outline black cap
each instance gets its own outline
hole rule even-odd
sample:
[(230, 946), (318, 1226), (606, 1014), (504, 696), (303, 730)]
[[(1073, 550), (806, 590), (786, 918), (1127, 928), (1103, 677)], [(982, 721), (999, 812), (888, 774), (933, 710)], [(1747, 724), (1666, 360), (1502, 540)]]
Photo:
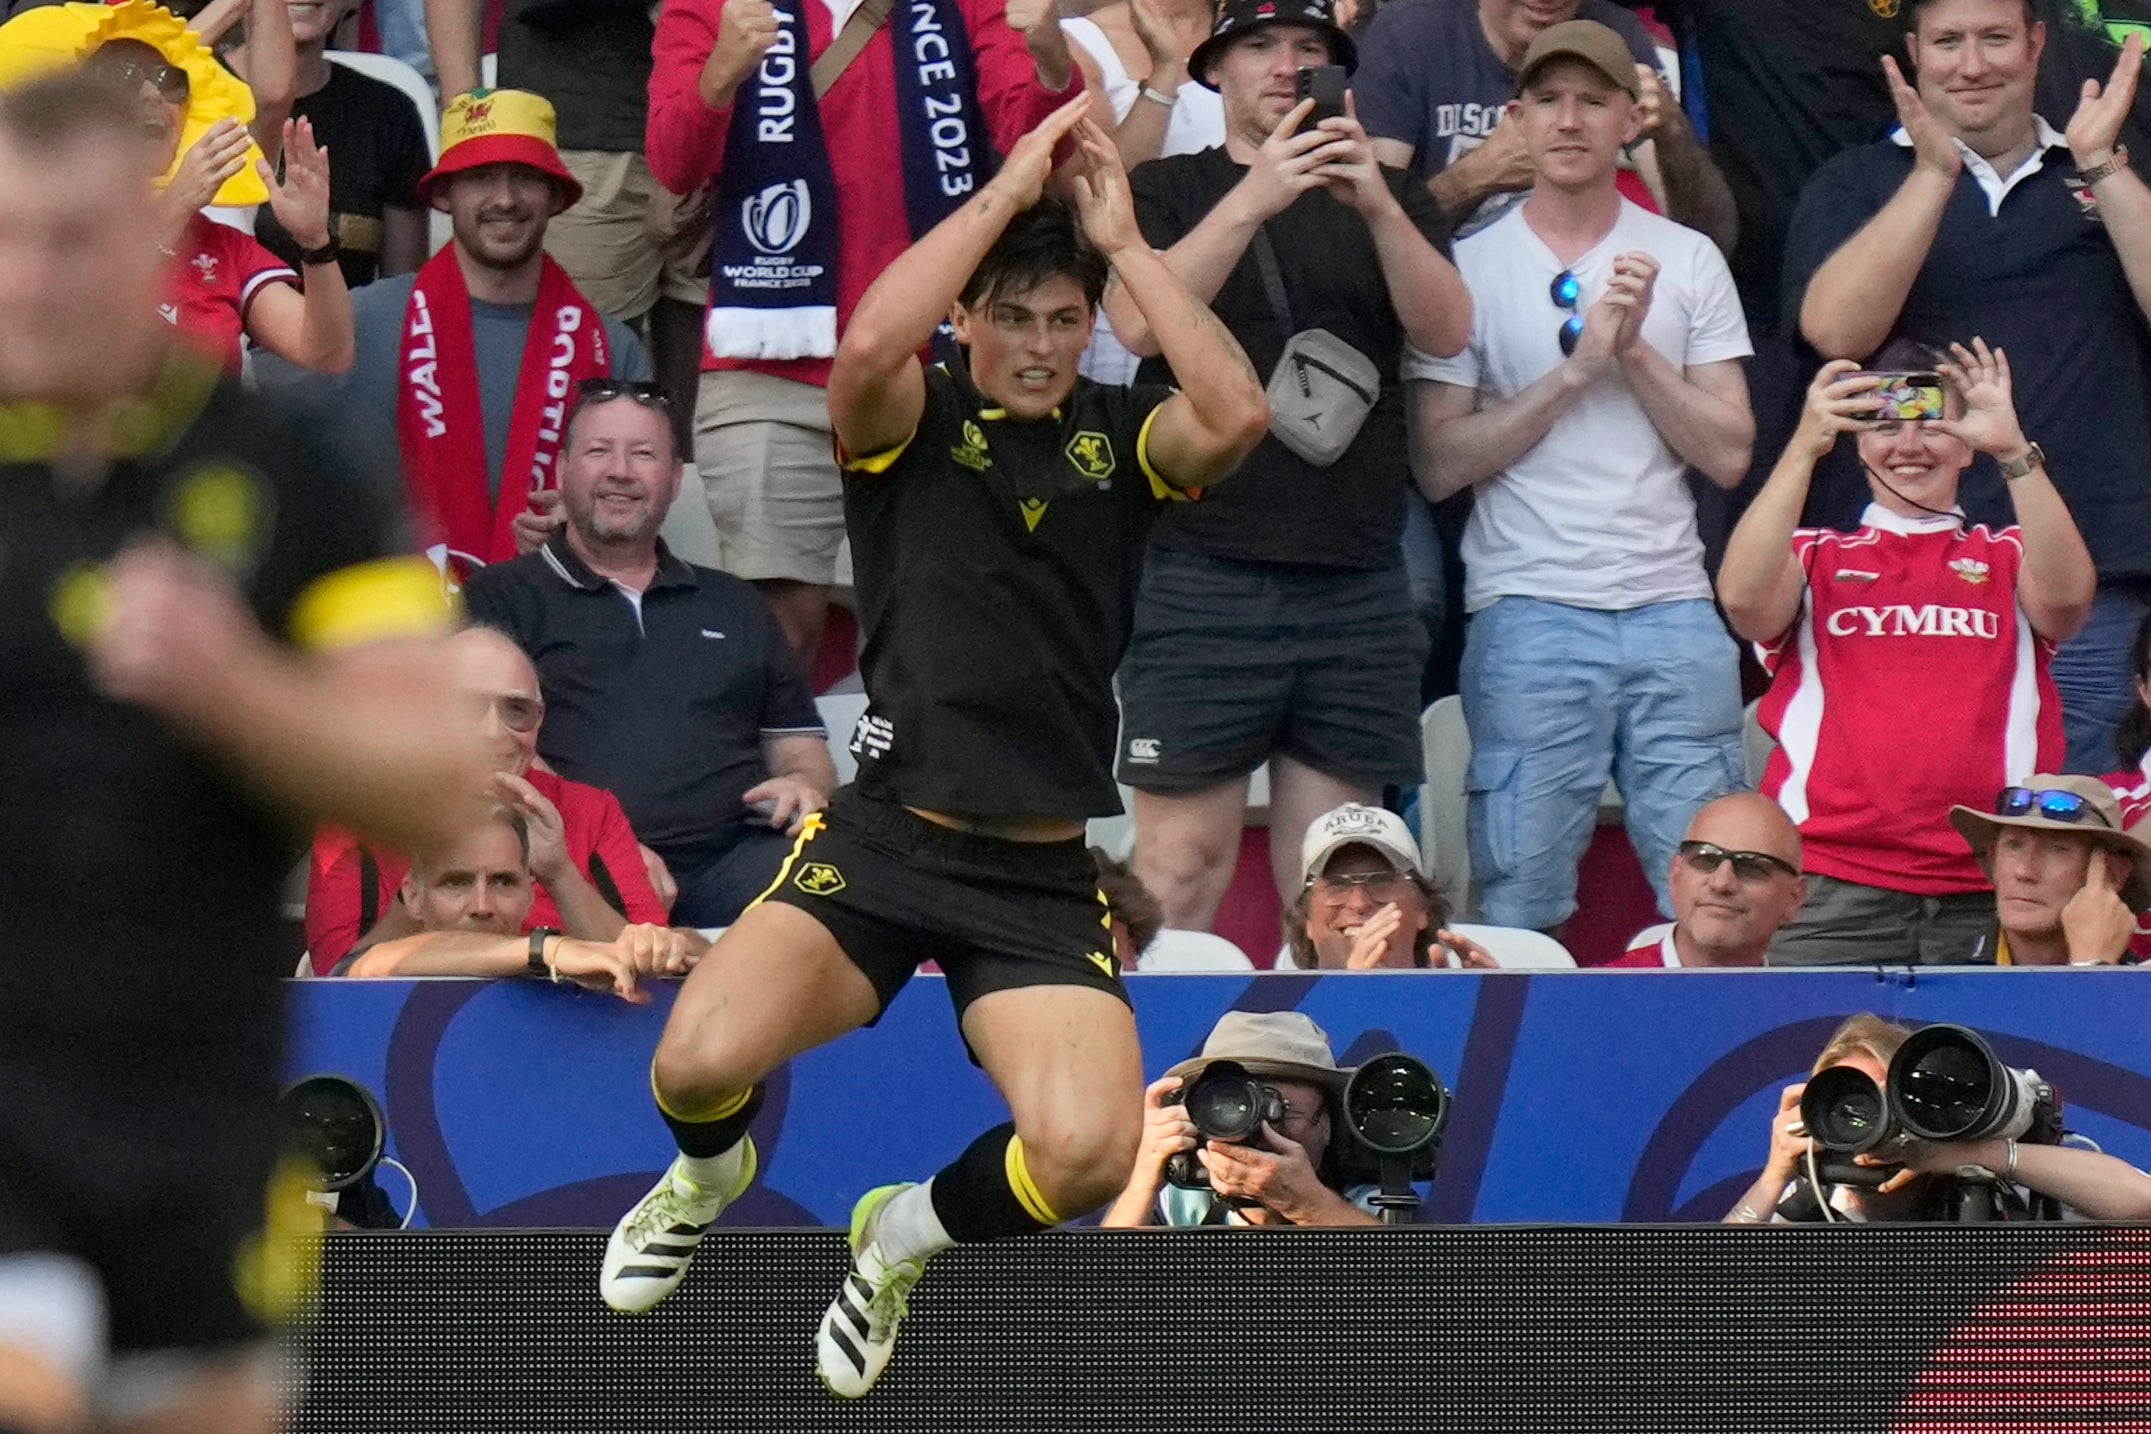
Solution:
[(1207, 88), (1217, 89), (1208, 76), (1208, 70), (1236, 35), (1267, 24), (1291, 24), (1305, 26), (1323, 32), (1330, 45), (1333, 62), (1342, 66), (1349, 73), (1357, 69), (1356, 43), (1334, 20), (1335, 0), (1226, 0), (1211, 36), (1192, 52), (1188, 64), (1190, 77)]

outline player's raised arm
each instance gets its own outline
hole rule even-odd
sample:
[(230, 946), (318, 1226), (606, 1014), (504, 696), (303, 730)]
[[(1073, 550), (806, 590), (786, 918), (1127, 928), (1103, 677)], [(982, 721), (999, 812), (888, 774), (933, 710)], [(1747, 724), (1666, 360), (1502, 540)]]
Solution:
[(844, 454), (861, 457), (885, 451), (908, 440), (923, 413), (925, 388), (918, 355), (959, 298), (964, 284), (1015, 214), (1036, 204), (1052, 171), (1054, 149), (1087, 110), (1088, 95), (1079, 95), (1047, 117), (1012, 149), (998, 174), (971, 201), (942, 221), (889, 265), (862, 296), (839, 345), (828, 382), (828, 404), (836, 436)]
[(1137, 225), (1127, 177), (1113, 143), (1098, 126), (1086, 119), (1075, 128), (1082, 159), (1073, 180), (1075, 201), (1086, 235), (1107, 259), (1143, 317), (1182, 387), (1158, 410), (1147, 432), (1145, 455), (1158, 474), (1180, 489), (1202, 487), (1227, 476), (1261, 440), (1271, 416), (1262, 383), (1237, 340), (1144, 240)]

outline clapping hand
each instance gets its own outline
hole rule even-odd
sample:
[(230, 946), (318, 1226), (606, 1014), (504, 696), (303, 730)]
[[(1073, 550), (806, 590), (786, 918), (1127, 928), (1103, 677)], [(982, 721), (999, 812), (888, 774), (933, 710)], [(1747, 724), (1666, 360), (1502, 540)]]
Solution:
[(256, 160), (256, 170), (268, 188), (270, 208), (281, 225), (302, 250), (319, 249), (329, 243), (330, 189), (329, 151), (316, 144), (310, 121), (304, 118), (285, 121), (282, 148), (284, 175), (280, 181), (266, 160)]
[(1130, 247), (1144, 244), (1136, 219), (1128, 180), (1116, 146), (1096, 123), (1086, 118), (1079, 122), (1073, 131), (1079, 147), (1077, 166), (1069, 177), (1074, 203), (1086, 236), (1108, 260)]
[(2110, 159), (2132, 106), (2142, 64), (2145, 43), (2142, 34), (2132, 32), (2125, 43), (2108, 80), (2103, 86), (2094, 78), (2083, 81), (2079, 103), (2068, 124), (2064, 137), (2079, 169), (2089, 169)]
[(1017, 209), (1027, 209), (1037, 203), (1053, 170), (1053, 155), (1059, 144), (1087, 114), (1090, 101), (1088, 93), (1082, 92), (1055, 110), (1024, 136), (1011, 148), (1000, 169), (986, 188), (999, 191), (1013, 201)]
[(1961, 157), (1955, 138), (1929, 110), (1914, 88), (1906, 82), (1894, 58), (1885, 55), (1881, 61), (1899, 118), (1914, 149), (1916, 165), (1947, 179), (1954, 179), (1961, 167)]

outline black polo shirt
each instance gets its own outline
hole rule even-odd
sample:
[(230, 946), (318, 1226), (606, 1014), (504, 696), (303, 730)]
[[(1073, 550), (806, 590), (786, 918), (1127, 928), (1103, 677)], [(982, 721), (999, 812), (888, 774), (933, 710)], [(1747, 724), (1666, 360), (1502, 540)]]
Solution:
[(846, 462), (845, 505), (865, 640), (861, 666), (870, 704), (853, 741), (861, 788), (916, 807), (965, 815), (1092, 816), (1121, 810), (1109, 764), (1118, 718), (1110, 683), (1129, 634), (1136, 583), (1151, 521), (1175, 490), (1150, 465), (1145, 445), (1149, 421), (1173, 390), (1162, 386), (1113, 387), (1082, 380), (1049, 419), (1019, 422), (977, 390), (960, 364), (927, 370), (925, 410), (911, 438), (894, 450)]
[(87, 482), (61, 483), (49, 464), (59, 429), (52, 412), (33, 405), (0, 407), (0, 793), (0, 1092), (12, 1070), (44, 1075), (118, 1121), (155, 1109), (268, 1109), (283, 1033), (280, 985), (293, 956), (280, 920), (279, 891), (305, 833), (214, 758), (149, 709), (107, 698), (93, 684), (80, 646), (96, 621), (103, 565), (131, 543), (161, 534), (226, 574), (265, 633), (297, 650), (444, 627), (449, 613), (431, 564), (409, 554), (398, 493), (365, 478), (324, 440), (330, 426), (220, 382), (214, 369), (175, 359), (150, 397), (113, 415), (108, 439), (118, 458)]
[[(1995, 209), (1968, 164), (1960, 173), (1937, 232), (1890, 335), (1937, 345), (1980, 337), (2006, 352), (2013, 376), (2015, 404), (2026, 435), (2042, 444), (2054, 483), (2066, 501), (2102, 580), (2151, 578), (2151, 418), (2145, 397), (2151, 336), (2104, 225), (2082, 208), (2068, 183), (2075, 164), (2059, 144), (2041, 151), (2038, 170), (2019, 176)], [(1826, 260), (1890, 201), (1911, 170), (1914, 152), (1892, 139), (1842, 153), (1821, 168), (1804, 191), (1787, 238), (1784, 314), (1797, 317), (1808, 283)], [(1849, 442), (1819, 466), (1810, 498), (1810, 521), (1846, 529), (1855, 527), (1869, 493)], [(2014, 521), (2013, 510), (1993, 459), (1981, 457), (1966, 471), (1958, 498), (1972, 522), (2001, 526)]]
[(683, 562), (660, 543), (657, 577), (639, 596), (596, 574), (576, 555), (561, 529), (542, 551), (481, 569), (461, 590), (469, 617), (509, 632), (537, 667), (546, 707), (538, 751), (559, 774), (613, 791), (642, 841), (661, 853), (721, 849), (747, 834), (752, 817), (742, 808), (742, 794), (768, 777), (764, 738), (825, 734), (807, 682), (764, 600), (749, 584), (723, 573)]

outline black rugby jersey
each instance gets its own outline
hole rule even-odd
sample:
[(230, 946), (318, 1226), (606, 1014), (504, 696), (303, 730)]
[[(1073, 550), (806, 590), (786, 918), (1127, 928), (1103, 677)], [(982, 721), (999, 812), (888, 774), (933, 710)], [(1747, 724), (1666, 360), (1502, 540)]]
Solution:
[(870, 704), (852, 738), (861, 789), (927, 810), (978, 816), (1029, 814), (1081, 818), (1120, 810), (1109, 763), (1118, 723), (1110, 682), (1126, 642), (1149, 526), (1164, 501), (1180, 495), (1150, 465), (1145, 445), (1151, 418), (1173, 391), (1164, 386), (1111, 387), (1082, 379), (1051, 418), (1019, 422), (978, 391), (960, 364), (927, 370), (925, 410), (912, 437), (894, 450), (846, 461), (845, 507), (864, 637), (861, 669)]
[(408, 554), (398, 494), (345, 466), (324, 444), (321, 424), (250, 396), (189, 360), (174, 360), (151, 397), (120, 409), (107, 430), (118, 456), (97, 482), (69, 491), (48, 464), (59, 427), (50, 409), (0, 405), (0, 497), (9, 516), (0, 531), (0, 1086), (16, 1070), (121, 1101), (149, 1093), (223, 1106), (273, 1095), (282, 1026), (280, 978), (290, 972), (293, 954), (280, 922), (279, 889), (305, 835), (160, 717), (95, 690), (80, 645), (97, 621), (102, 565), (131, 542), (161, 532), (231, 576), (256, 620), (272, 638), (310, 650), (443, 625), (448, 611), (431, 564)]

